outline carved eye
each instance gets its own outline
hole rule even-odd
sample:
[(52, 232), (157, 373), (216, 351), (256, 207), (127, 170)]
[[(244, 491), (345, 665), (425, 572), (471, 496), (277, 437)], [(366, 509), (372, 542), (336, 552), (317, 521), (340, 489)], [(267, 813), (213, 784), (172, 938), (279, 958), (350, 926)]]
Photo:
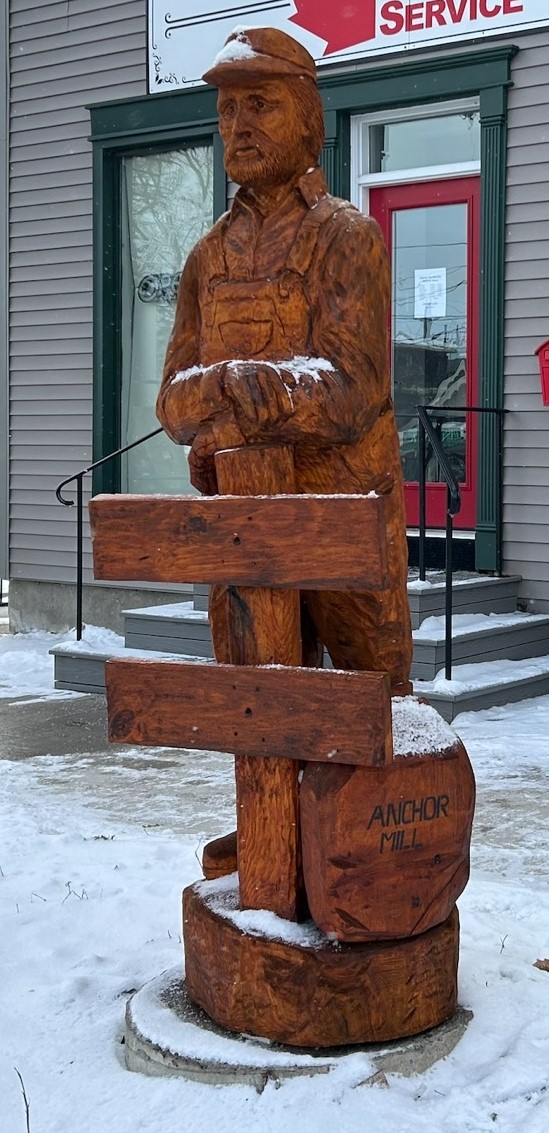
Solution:
[(220, 108), (220, 113), (222, 117), (229, 118), (234, 116), (236, 108), (234, 102), (232, 102), (223, 104)]
[(256, 111), (261, 111), (267, 107), (266, 101), (259, 97), (255, 97), (253, 101), (253, 106)]

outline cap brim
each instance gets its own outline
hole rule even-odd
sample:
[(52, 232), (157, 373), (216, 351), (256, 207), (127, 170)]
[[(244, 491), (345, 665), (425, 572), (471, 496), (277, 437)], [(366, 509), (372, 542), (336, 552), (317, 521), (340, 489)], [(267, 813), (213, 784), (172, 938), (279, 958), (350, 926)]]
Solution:
[(237, 81), (253, 81), (256, 77), (275, 78), (282, 76), (306, 77), (316, 82), (316, 73), (309, 72), (297, 64), (267, 55), (256, 54), (252, 57), (236, 58), (221, 62), (204, 73), (202, 77), (205, 82), (217, 87), (223, 84)]

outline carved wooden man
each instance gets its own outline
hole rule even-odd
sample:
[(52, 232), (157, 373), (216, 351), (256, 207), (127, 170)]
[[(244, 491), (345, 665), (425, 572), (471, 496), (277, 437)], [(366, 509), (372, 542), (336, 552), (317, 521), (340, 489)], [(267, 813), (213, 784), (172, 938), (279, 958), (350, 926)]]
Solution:
[[(169, 343), (157, 410), (162, 425), (175, 442), (192, 446), (190, 459), (193, 484), (208, 495), (217, 492), (213, 455), (221, 449), (245, 445), (293, 445), (297, 491), (307, 493), (386, 493), (389, 584), (384, 591), (303, 593), (304, 616), (328, 651), (336, 668), (389, 671), (394, 692), (410, 692), (411, 634), (406, 586), (407, 553), (398, 437), (393, 414), (387, 352), (388, 262), (377, 224), (350, 205), (329, 195), (318, 161), (324, 138), (323, 115), (314, 60), (302, 46), (279, 29), (251, 28), (234, 32), (204, 78), (219, 88), (219, 124), (228, 175), (241, 186), (232, 207), (191, 252), (181, 277), (174, 328)], [(217, 661), (228, 660), (224, 592), (218, 589), (212, 593), (210, 612)]]

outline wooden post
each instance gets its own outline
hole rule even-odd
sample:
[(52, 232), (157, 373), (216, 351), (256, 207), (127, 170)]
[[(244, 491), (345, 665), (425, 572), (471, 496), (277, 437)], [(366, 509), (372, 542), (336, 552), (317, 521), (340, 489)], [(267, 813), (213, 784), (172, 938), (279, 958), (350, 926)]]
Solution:
[[(285, 919), (296, 920), (305, 905), (299, 847), (298, 762), (287, 759), (258, 760), (244, 755), (235, 759), (237, 821), (237, 854), (241, 908), (269, 909)], [(239, 665), (276, 664), (294, 666), (301, 664), (300, 608), (299, 591), (229, 586), (227, 596), (228, 638), (231, 663)], [(268, 495), (295, 492), (293, 451), (289, 446), (228, 449), (220, 452), (214, 457), (220, 493), (236, 495)], [(299, 533), (288, 531), (288, 539), (294, 539)]]

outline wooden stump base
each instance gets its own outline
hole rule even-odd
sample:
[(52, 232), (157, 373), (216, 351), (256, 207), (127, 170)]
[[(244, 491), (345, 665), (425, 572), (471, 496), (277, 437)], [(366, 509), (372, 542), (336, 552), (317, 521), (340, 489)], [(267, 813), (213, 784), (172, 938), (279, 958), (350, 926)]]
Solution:
[(189, 886), (183, 893), (183, 921), (187, 987), (190, 998), (220, 1025), (234, 1032), (251, 1034), (296, 1047), (326, 1048), (398, 1039), (428, 1030), (450, 1018), (457, 1008), (457, 973), (459, 946), (459, 918), (455, 907), (446, 921), (427, 932), (409, 939), (362, 944), (342, 944), (331, 941), (311, 922), (300, 926), (263, 911), (239, 911), (238, 879), (235, 875)]

